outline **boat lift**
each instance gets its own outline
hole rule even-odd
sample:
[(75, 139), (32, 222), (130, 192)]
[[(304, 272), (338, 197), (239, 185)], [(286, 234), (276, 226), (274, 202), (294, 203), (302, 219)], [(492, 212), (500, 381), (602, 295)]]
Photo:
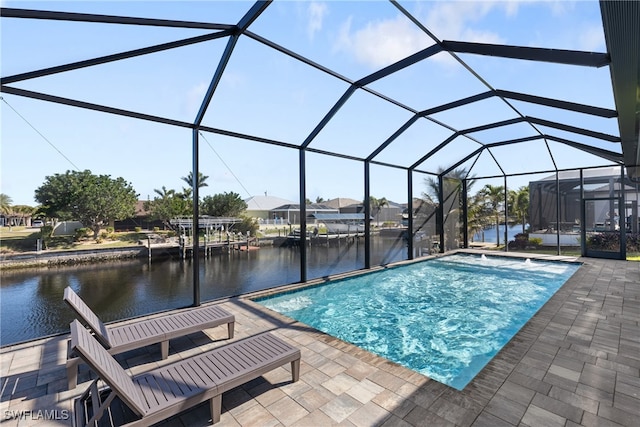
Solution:
[[(218, 231), (218, 243), (214, 246), (218, 247), (220, 242), (226, 241), (228, 246), (230, 243), (230, 233), (234, 225), (242, 222), (242, 218), (228, 217), (214, 217), (205, 215), (198, 218), (198, 230), (205, 230), (205, 245), (204, 243), (205, 257), (208, 253), (208, 250), (211, 246), (215, 237), (215, 232)], [(193, 238), (198, 235), (192, 231), (193, 219), (190, 217), (176, 217), (169, 221), (172, 226), (177, 227), (180, 231), (180, 246), (183, 256), (183, 260), (186, 256), (188, 238)], [(222, 233), (226, 233), (225, 237), (223, 240)]]

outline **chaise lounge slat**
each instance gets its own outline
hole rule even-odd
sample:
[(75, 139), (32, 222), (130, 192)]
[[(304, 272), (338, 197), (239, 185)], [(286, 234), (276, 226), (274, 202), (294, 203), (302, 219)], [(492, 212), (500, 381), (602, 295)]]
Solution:
[[(167, 359), (169, 350), (169, 340), (217, 326), (227, 324), (229, 339), (234, 337), (235, 317), (222, 308), (215, 305), (183, 310), (152, 319), (141, 320), (120, 325), (110, 325), (108, 328), (69, 286), (64, 290), (64, 300), (93, 332), (95, 337), (110, 354), (117, 354), (154, 344), (160, 343), (162, 359)], [(75, 388), (77, 384), (77, 373), (80, 360), (69, 354), (66, 365), (69, 390)]]
[[(210, 401), (212, 423), (218, 422), (221, 414), (221, 394), (256, 378), (287, 363), (291, 364), (292, 382), (298, 381), (301, 355), (300, 351), (268, 332), (249, 337), (189, 358), (131, 377), (76, 319), (71, 324), (71, 347), (98, 375), (108, 385), (110, 393), (114, 393), (139, 418), (126, 425), (141, 425), (146, 426), (163, 420), (205, 401)], [(88, 416), (99, 419), (106, 410), (105, 404), (91, 414), (87, 414), (79, 408), (88, 408), (81, 399), (76, 400), (75, 425), (86, 425)], [(93, 399), (92, 393), (88, 392), (88, 398)]]

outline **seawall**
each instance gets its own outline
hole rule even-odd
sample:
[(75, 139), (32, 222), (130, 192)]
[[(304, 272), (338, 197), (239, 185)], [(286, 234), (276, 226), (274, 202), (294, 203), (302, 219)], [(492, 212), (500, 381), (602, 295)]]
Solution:
[(3, 255), (0, 261), (0, 266), (2, 270), (19, 268), (40, 267), (93, 262), (142, 257), (148, 257), (148, 251), (146, 247), (125, 247), (123, 248), (104, 249), (69, 251), (51, 251), (31, 252), (8, 255)]

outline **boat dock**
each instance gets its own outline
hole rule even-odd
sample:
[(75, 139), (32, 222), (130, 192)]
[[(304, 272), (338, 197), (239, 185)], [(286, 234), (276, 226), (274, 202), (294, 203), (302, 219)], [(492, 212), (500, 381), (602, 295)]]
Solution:
[[(360, 241), (358, 240), (364, 237), (364, 232), (340, 233), (332, 233), (320, 234), (309, 232), (307, 232), (306, 240), (308, 246), (326, 245), (335, 244), (340, 244), (343, 242), (349, 244)], [(286, 238), (285, 245), (290, 246), (300, 246), (300, 233), (290, 233)]]

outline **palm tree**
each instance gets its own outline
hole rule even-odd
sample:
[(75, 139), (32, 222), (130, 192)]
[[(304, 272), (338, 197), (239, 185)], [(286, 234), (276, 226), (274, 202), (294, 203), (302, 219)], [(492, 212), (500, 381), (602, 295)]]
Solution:
[[(469, 171), (465, 167), (457, 168), (449, 172), (444, 178), (446, 180), (451, 183), (458, 182), (455, 186), (448, 185), (443, 189), (445, 198), (448, 196), (446, 193), (452, 194), (451, 193), (461, 190), (462, 184), (462, 180), (467, 180), (467, 192), (470, 191), (475, 181), (474, 176), (469, 177)], [(437, 178), (433, 177), (427, 177), (424, 182), (427, 188), (427, 191), (423, 193), (423, 198), (436, 202), (439, 196), (439, 182)], [(439, 176), (444, 171), (444, 167), (439, 167), (437, 172)]]
[(162, 186), (161, 189), (154, 189), (154, 192), (160, 196), (161, 198), (165, 199), (174, 195), (176, 191), (172, 189), (168, 189), (164, 186)]
[(472, 196), (467, 199), (467, 221), (468, 231), (471, 236), (474, 236), (484, 230), (487, 224), (487, 211), (485, 201), (483, 196), (479, 194), (474, 195), (476, 196)]
[(5, 214), (10, 214), (12, 210), (11, 208), (13, 201), (11, 197), (6, 194), (2, 193), (0, 193), (0, 213)]
[[(447, 237), (447, 241), (449, 246), (457, 245), (456, 241), (461, 240), (462, 235), (461, 231), (462, 219), (459, 215), (463, 208), (462, 203), (462, 198), (458, 197), (462, 191), (462, 183), (465, 179), (467, 183), (466, 190), (468, 194), (475, 182), (474, 176), (469, 177), (469, 172), (465, 167), (461, 167), (452, 170), (443, 176), (443, 209), (445, 229), (443, 231)], [(440, 189), (439, 180), (433, 177), (429, 177), (424, 179), (427, 187), (427, 192), (423, 193), (423, 198), (437, 204)], [(467, 220), (468, 224), (474, 222), (473, 211), (467, 208)], [(455, 221), (448, 220), (451, 214), (458, 215)], [(438, 167), (438, 176), (444, 172), (444, 167)]]
[(496, 246), (500, 246), (500, 234), (499, 230), (500, 220), (500, 208), (505, 200), (504, 190), (504, 186), (494, 186), (490, 184), (486, 184), (477, 194), (484, 198), (486, 204), (487, 204), (495, 218), (497, 243)]
[(378, 226), (379, 226), (379, 219), (378, 217), (381, 210), (384, 206), (388, 206), (389, 204), (387, 199), (383, 197), (383, 198), (378, 199), (374, 197), (370, 197), (370, 207), (372, 211), (376, 211), (374, 215), (376, 218)]
[[(197, 183), (198, 188), (205, 187), (209, 185), (205, 182), (209, 177), (200, 172), (198, 172), (198, 176)], [(189, 174), (185, 177), (181, 177), (182, 180), (186, 182), (189, 186), (189, 187), (193, 188), (193, 172), (189, 172)]]
[(36, 213), (38, 209), (34, 207), (27, 205), (16, 205), (12, 207), (12, 213), (19, 217), (19, 225), (27, 225), (26, 219), (32, 217)]
[(516, 190), (510, 190), (508, 195), (509, 197), (509, 212), (513, 214), (517, 218), (518, 222), (522, 224), (522, 233), (526, 233), (526, 227), (527, 217), (529, 206), (529, 189), (527, 186), (523, 186)]

